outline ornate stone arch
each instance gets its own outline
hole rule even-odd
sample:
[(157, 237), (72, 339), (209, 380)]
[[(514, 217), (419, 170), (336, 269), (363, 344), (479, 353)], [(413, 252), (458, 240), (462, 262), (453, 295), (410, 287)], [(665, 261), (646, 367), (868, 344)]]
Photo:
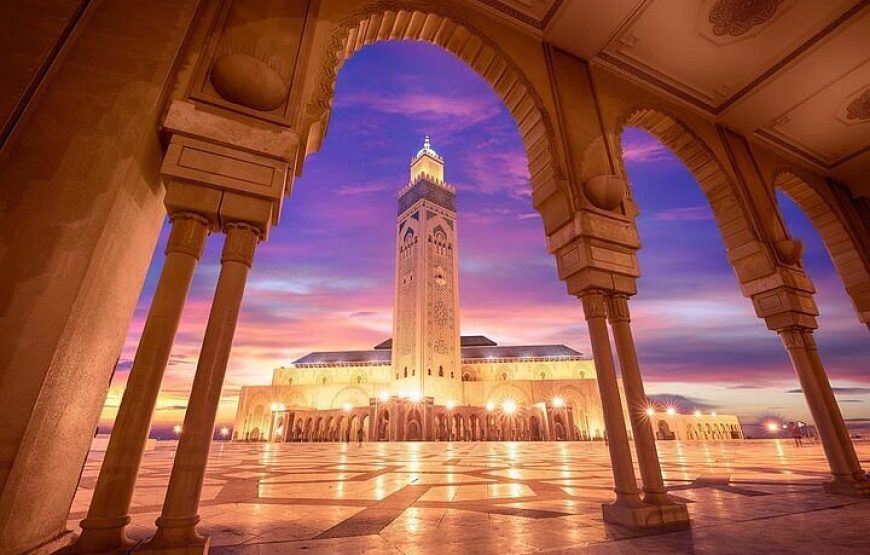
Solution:
[(330, 407), (334, 409), (341, 409), (344, 403), (350, 403), (353, 407), (366, 406), (369, 404), (370, 393), (361, 387), (351, 385), (342, 389), (333, 397)]
[(531, 399), (529, 395), (520, 388), (507, 382), (506, 384), (501, 385), (490, 392), (488, 396), (488, 402), (492, 402), (496, 404), (496, 406), (500, 406), (501, 402), (507, 399), (511, 399), (519, 405), (531, 405)]
[(870, 243), (862, 246), (861, 240), (852, 234), (844, 221), (843, 216), (833, 203), (811, 185), (812, 180), (795, 168), (785, 168), (774, 172), (772, 182), (774, 187), (778, 188), (796, 204), (812, 223), (822, 240), (858, 315), (858, 320), (870, 327), (870, 249)]
[[(614, 136), (621, 147), (621, 134), (626, 127), (637, 127), (651, 134), (680, 158), (699, 184), (709, 203), (731, 263), (741, 283), (758, 277), (758, 266), (762, 265), (769, 269), (769, 273), (773, 271), (773, 262), (759, 241), (760, 233), (749, 212), (746, 200), (741, 197), (731, 177), (714, 151), (691, 127), (664, 109), (651, 106), (635, 106), (628, 109), (618, 121)], [(621, 163), (621, 148), (618, 148)], [(740, 264), (737, 259), (745, 259)]]
[(398, 0), (369, 2), (336, 25), (325, 47), (311, 98), (304, 106), (301, 129), (306, 139), (305, 155), (317, 151), (327, 130), (337, 74), (344, 62), (364, 46), (383, 40), (410, 40), (428, 42), (439, 46), (463, 61), (489, 83), (514, 118), (526, 151), (534, 201), (537, 208), (545, 203), (555, 206), (555, 198), (565, 204), (560, 210), (542, 211), (546, 229), (558, 227), (566, 221), (571, 205), (571, 196), (557, 152), (554, 127), (540, 94), (515, 61), (496, 43), (462, 16), (440, 2), (406, 2)]

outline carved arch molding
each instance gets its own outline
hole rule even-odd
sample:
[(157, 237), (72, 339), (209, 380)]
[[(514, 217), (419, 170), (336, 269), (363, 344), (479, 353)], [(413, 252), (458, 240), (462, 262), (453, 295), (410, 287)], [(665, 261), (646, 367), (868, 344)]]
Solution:
[[(540, 190), (548, 195), (564, 187), (564, 174), (558, 161), (554, 127), (540, 95), (517, 64), (498, 45), (459, 14), (451, 12), (443, 3), (386, 1), (371, 3), (361, 8), (336, 25), (321, 56), (320, 69), (312, 96), (306, 105), (303, 129), (308, 135), (308, 153), (317, 150), (326, 132), (338, 72), (345, 61), (364, 46), (385, 40), (412, 40), (432, 43), (455, 55), (488, 82), (514, 118), (526, 151), (533, 196)], [(564, 201), (568, 203), (570, 198), (563, 189)]]

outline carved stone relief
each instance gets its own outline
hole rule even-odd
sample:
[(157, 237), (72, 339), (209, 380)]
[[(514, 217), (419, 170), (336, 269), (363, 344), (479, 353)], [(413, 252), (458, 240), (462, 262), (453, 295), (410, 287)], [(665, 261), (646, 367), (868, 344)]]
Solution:
[(713, 7), (708, 16), (708, 20), (713, 26), (713, 33), (717, 36), (729, 35), (735, 37), (745, 34), (753, 27), (765, 23), (773, 17), (783, 0), (719, 0)]
[(846, 116), (848, 120), (870, 120), (870, 89), (866, 89), (861, 95), (850, 102), (847, 106), (846, 110), (847, 114)]

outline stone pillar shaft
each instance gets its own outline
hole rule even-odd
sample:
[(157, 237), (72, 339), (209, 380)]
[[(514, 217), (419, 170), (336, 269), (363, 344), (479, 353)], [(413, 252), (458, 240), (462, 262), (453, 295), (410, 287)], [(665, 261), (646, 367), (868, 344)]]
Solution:
[(607, 297), (607, 310), (623, 380), (623, 384), (636, 451), (643, 483), (644, 501), (657, 504), (672, 503), (667, 496), (663, 483), (662, 474), (651, 423), (646, 411), (648, 403), (643, 384), (630, 325), (630, 315), (627, 295), (612, 295)]
[(143, 547), (142, 552), (157, 552), (168, 549), (207, 546), (207, 539), (199, 536), (194, 528), (199, 520), (198, 509), (220, 396), (246, 282), (260, 233), (258, 228), (245, 224), (228, 224), (226, 231), (226, 238), (222, 254), (220, 272), (180, 438), (161, 515), (157, 520), (158, 529), (154, 537)]
[(838, 435), (831, 418), (823, 395), (818, 380), (814, 366), (806, 347), (805, 335), (809, 332), (801, 328), (791, 328), (778, 331), (792, 362), (821, 440), (832, 473), (835, 481), (843, 481), (851, 479), (851, 474), (839, 441)]
[(171, 229), (165, 253), (166, 257), (129, 376), (94, 492), (87, 516), (81, 523), (82, 535), (67, 551), (80, 553), (112, 550), (132, 544), (126, 537), (125, 528), (130, 520), (128, 513), (142, 456), (144, 451), (158, 394), (196, 265), (201, 256), (208, 231), (208, 220), (192, 213), (177, 213), (171, 216)]
[(617, 504), (640, 505), (641, 503), (633, 466), (633, 461), (628, 438), (607, 327), (604, 294), (600, 291), (588, 291), (580, 295), (591, 341), (603, 411), (604, 420), (608, 439), (608, 445), (614, 478)]
[(817, 384), (827, 409), (830, 419), (833, 424), (847, 466), (855, 480), (866, 481), (865, 473), (861, 466), (850, 437), (842, 415), (819, 355), (817, 345), (811, 331), (806, 330), (803, 335), (806, 351), (811, 363)]

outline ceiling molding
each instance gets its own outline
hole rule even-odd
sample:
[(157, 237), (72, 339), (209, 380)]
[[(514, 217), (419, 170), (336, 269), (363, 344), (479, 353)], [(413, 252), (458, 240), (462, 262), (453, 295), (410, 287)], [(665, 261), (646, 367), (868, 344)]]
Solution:
[(870, 5), (866, 0), (861, 0), (843, 13), (811, 37), (734, 94), (717, 105), (708, 103), (680, 87), (603, 50), (597, 54), (596, 59), (607, 65), (626, 73), (632, 77), (647, 83), (715, 116), (719, 115), (776, 75), (797, 58), (822, 41), (842, 26), (856, 17)]
[(831, 162), (826, 162), (815, 155), (785, 139), (779, 135), (772, 132), (767, 129), (762, 128), (754, 131), (754, 134), (792, 153), (801, 157), (826, 170), (831, 170), (835, 169), (839, 166), (856, 158), (870, 152), (870, 145), (865, 146), (849, 154)]
[(727, 109), (781, 70), (801, 55), (863, 11), (868, 5), (867, 0), (861, 0), (834, 20), (763, 73), (729, 98), (717, 106), (716, 115)]
[(507, 4), (501, 0), (477, 0), (478, 2), (496, 10), (509, 17), (514, 19), (539, 31), (543, 31), (545, 29), (565, 0), (554, 0), (543, 17), (539, 19), (532, 16)]

